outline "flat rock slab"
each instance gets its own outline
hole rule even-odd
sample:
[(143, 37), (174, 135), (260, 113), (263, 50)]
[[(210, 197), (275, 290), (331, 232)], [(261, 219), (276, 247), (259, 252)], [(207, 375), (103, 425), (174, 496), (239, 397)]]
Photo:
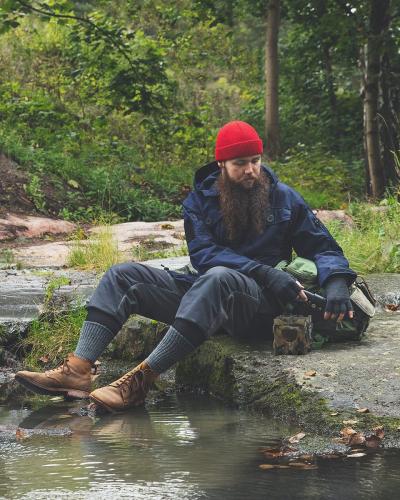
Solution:
[[(110, 229), (117, 247), (125, 256), (127, 260), (132, 258), (133, 255), (132, 250), (139, 245), (144, 245), (147, 250), (154, 250), (167, 248), (180, 247), (183, 243), (184, 237), (183, 220), (176, 221), (146, 222), (133, 222), (113, 225)], [(42, 242), (30, 245), (19, 247), (12, 250), (14, 260), (19, 263), (24, 267), (31, 268), (62, 268), (67, 265), (68, 257), (76, 242), (72, 241), (59, 241), (55, 242)], [(95, 227), (88, 232), (94, 236), (105, 229), (101, 227)], [(83, 240), (79, 243), (85, 245), (90, 240)]]
[(28, 239), (41, 237), (45, 235), (67, 235), (71, 233), (76, 229), (76, 225), (68, 221), (27, 215), (21, 215), (9, 213), (4, 218), (0, 218), (0, 241), (11, 240), (22, 238)]

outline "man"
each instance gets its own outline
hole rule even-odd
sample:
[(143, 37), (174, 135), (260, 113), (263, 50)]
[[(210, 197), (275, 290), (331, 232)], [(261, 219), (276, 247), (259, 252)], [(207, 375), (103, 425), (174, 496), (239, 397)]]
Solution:
[(221, 128), (217, 137), (215, 151), (216, 161), (196, 171), (195, 187), (183, 203), (185, 230), (191, 261), (198, 274), (182, 274), (155, 269), (142, 264), (130, 262), (114, 266), (105, 273), (88, 305), (88, 315), (82, 329), (76, 350), (56, 369), (41, 373), (23, 371), (16, 374), (16, 379), (30, 390), (44, 394), (67, 394), (85, 397), (90, 391), (91, 367), (131, 314), (139, 314), (171, 325), (165, 336), (147, 359), (116, 381), (90, 393), (90, 399), (110, 412), (143, 404), (149, 388), (158, 375), (186, 356), (221, 328), (233, 335), (245, 333), (252, 321), (258, 317), (271, 318), (281, 313), (283, 305), (297, 300), (307, 300), (301, 284), (285, 272), (273, 267), (283, 259), (290, 260), (293, 248), (298, 255), (314, 261), (317, 267), (319, 283), (326, 290), (327, 302), (324, 318), (341, 320), (346, 315), (353, 316), (348, 287), (356, 277), (339, 247), (327, 230), (315, 216), (298, 193), (278, 180), (275, 174), (261, 163), (263, 144), (254, 128), (245, 122), (233, 121)]

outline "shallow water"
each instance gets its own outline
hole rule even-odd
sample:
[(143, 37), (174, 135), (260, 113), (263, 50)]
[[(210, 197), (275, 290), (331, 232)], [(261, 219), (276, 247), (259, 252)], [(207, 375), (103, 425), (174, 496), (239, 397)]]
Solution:
[[(400, 451), (385, 450), (359, 459), (318, 460), (318, 470), (283, 470), (262, 471), (258, 466), (266, 461), (259, 452), (259, 446), (278, 447), (281, 439), (298, 431), (268, 418), (224, 407), (220, 404), (201, 397), (171, 395), (145, 409), (140, 409), (117, 415), (109, 415), (94, 419), (70, 413), (79, 406), (61, 401), (36, 402), (36, 410), (27, 409), (24, 405), (12, 408), (0, 406), (0, 484), (0, 497), (28, 499), (80, 498), (107, 499), (111, 498), (158, 499), (303, 499), (387, 499), (400, 497)], [(17, 425), (27, 429), (52, 429), (61, 432), (67, 428), (73, 433), (67, 436), (45, 437), (37, 435), (15, 442), (15, 430), (7, 435), (3, 429)]]

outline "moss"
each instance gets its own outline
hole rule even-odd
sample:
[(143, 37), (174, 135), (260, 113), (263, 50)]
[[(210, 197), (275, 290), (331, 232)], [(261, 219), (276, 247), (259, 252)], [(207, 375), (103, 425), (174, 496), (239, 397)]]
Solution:
[(333, 410), (325, 399), (321, 398), (318, 394), (304, 389), (295, 383), (291, 377), (268, 365), (262, 365), (257, 357), (257, 353), (248, 353), (243, 346), (226, 337), (220, 337), (206, 342), (190, 356), (178, 364), (176, 372), (177, 384), (190, 389), (201, 390), (211, 394), (229, 404), (264, 413), (289, 423), (298, 425), (306, 432), (323, 436), (339, 436), (345, 420), (358, 420), (353, 426), (356, 430), (366, 432), (379, 425), (383, 425), (388, 439), (391, 443), (400, 441), (400, 418), (380, 417), (369, 413), (361, 414), (352, 409)]

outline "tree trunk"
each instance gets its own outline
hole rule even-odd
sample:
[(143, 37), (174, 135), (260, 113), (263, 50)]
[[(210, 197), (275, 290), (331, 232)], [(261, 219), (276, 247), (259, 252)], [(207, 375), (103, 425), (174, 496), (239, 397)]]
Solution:
[(279, 155), (280, 149), (279, 116), (279, 97), (278, 93), (279, 75), (278, 46), (278, 38), (280, 22), (280, 0), (269, 0), (267, 10), (266, 42), (265, 49), (265, 78), (266, 82), (265, 95), (265, 125), (266, 153), (269, 159), (274, 159)]
[(385, 178), (381, 158), (379, 134), (379, 119), (378, 115), (379, 85), (381, 69), (381, 60), (383, 48), (383, 31), (386, 23), (385, 19), (389, 12), (390, 0), (371, 0), (370, 7), (369, 27), (366, 51), (365, 90), (364, 100), (366, 141), (368, 164), (371, 182), (371, 190), (373, 198), (380, 198), (384, 194), (385, 186)]

